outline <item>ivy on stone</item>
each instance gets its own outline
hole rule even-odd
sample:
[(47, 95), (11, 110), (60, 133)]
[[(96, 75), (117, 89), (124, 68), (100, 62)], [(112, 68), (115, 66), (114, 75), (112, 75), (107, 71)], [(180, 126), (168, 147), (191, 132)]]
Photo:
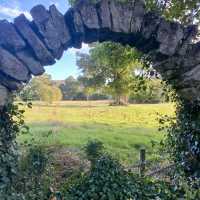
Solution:
[(15, 200), (19, 199), (21, 200), (24, 198), (14, 190), (15, 180), (15, 178), (18, 172), (18, 150), (16, 141), (16, 137), (19, 132), (23, 127), (23, 132), (27, 131), (28, 130), (26, 126), (24, 124), (23, 113), (24, 115), (24, 110), (20, 110), (18, 106), (11, 103), (9, 103), (9, 104), (2, 107), (0, 107), (0, 199), (3, 200)]
[(188, 101), (179, 97), (177, 94), (174, 99), (176, 103), (176, 113), (175, 117), (163, 116), (160, 120), (160, 124), (162, 125), (162, 129), (166, 129), (167, 131), (166, 137), (163, 144), (165, 149), (169, 153), (170, 157), (176, 164), (176, 176), (181, 177), (185, 177), (188, 181), (189, 185), (193, 185), (194, 181), (196, 186), (199, 185), (200, 187), (200, 101)]

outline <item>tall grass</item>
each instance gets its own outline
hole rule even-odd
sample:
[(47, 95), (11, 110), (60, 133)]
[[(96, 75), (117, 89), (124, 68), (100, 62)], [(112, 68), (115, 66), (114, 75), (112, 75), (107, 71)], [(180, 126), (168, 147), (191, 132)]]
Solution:
[(158, 131), (158, 120), (157, 122), (158, 113), (172, 115), (174, 112), (174, 108), (172, 104), (156, 104), (132, 105), (125, 107), (114, 107), (108, 106), (107, 102), (61, 102), (48, 105), (39, 103), (35, 104), (32, 109), (26, 109), (25, 118), (31, 129), (31, 134), (27, 135), (23, 135), (18, 138), (18, 141), (30, 140), (33, 137), (36, 143), (46, 146), (62, 146), (76, 150), (80, 149), (88, 140), (97, 139), (102, 141), (108, 151), (123, 161), (129, 163), (137, 160), (138, 153), (140, 148), (144, 147), (151, 153), (152, 150), (151, 145), (151, 141), (159, 141), (163, 138), (163, 134)]

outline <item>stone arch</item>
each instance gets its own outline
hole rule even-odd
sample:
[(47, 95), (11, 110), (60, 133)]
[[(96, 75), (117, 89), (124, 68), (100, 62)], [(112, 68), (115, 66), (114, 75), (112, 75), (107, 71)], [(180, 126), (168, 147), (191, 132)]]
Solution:
[(39, 5), (35, 6), (31, 11), (33, 20), (29, 21), (23, 14), (16, 18), (13, 23), (3, 20), (0, 21), (0, 105), (3, 106), (7, 102), (10, 93), (19, 89), (30, 80), (32, 75), (38, 76), (44, 73), (44, 66), (54, 64), (56, 59), (60, 59), (64, 51), (71, 47), (80, 48), (82, 42), (89, 43), (96, 42), (111, 41), (129, 45), (136, 48), (144, 53), (149, 55), (153, 66), (162, 76), (166, 80), (174, 85), (176, 90), (182, 97), (191, 101), (199, 99), (200, 95), (200, 42), (193, 41), (198, 31), (197, 26), (192, 25), (186, 27), (177, 22), (170, 22), (155, 13), (146, 11), (144, 0), (136, 0), (127, 4), (120, 3), (113, 0), (100, 0), (97, 4), (93, 4), (88, 0), (80, 0), (76, 5), (68, 10), (65, 15), (61, 14), (54, 5), (50, 6), (48, 10), (43, 6)]

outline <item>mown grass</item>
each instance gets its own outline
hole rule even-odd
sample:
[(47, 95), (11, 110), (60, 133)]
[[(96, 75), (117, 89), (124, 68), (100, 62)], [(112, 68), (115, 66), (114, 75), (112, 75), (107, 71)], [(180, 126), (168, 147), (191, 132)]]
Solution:
[(125, 107), (114, 107), (108, 106), (107, 102), (62, 102), (51, 105), (39, 104), (34, 104), (32, 109), (26, 109), (25, 115), (25, 119), (30, 128), (30, 134), (19, 136), (18, 140), (20, 142), (34, 138), (34, 142), (41, 145), (50, 147), (53, 146), (62, 146), (76, 150), (81, 149), (88, 140), (98, 139), (104, 143), (107, 150), (124, 162), (129, 163), (136, 161), (138, 158), (138, 153), (140, 148), (145, 147), (150, 154), (152, 150), (151, 145), (151, 141), (159, 141), (163, 138), (163, 134), (158, 131), (157, 113), (172, 115), (174, 111), (174, 108), (172, 104), (156, 104), (132, 105)]

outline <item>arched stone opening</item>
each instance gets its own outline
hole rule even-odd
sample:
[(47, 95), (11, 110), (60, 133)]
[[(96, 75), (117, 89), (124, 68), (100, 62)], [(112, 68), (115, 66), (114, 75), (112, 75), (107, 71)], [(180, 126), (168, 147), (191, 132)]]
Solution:
[[(57, 10), (55, 6), (51, 6), (47, 11), (43, 5), (38, 5), (30, 11), (34, 20), (30, 21), (22, 14), (14, 20), (14, 23), (10, 23), (5, 20), (0, 21), (0, 111), (2, 116), (6, 105), (13, 91), (17, 91), (30, 80), (32, 75), (38, 76), (44, 73), (43, 66), (55, 64), (55, 59), (60, 59), (64, 51), (71, 47), (80, 48), (82, 42), (87, 43), (109, 41), (117, 42), (135, 47), (143, 53), (148, 55), (153, 66), (169, 84), (172, 84), (177, 93), (185, 100), (191, 104), (199, 99), (200, 49), (200, 42), (193, 41), (198, 32), (197, 27), (192, 25), (186, 27), (177, 22), (169, 22), (157, 14), (145, 11), (145, 4), (143, 0), (138, 0), (128, 4), (117, 3), (115, 0), (102, 0), (96, 4), (91, 4), (89, 0), (82, 0), (72, 8), (68, 10), (64, 16)], [(14, 155), (14, 152), (8, 150), (13, 148), (12, 138), (8, 138), (7, 150), (4, 154)], [(5, 167), (6, 174), (13, 166), (11, 165), (9, 170)], [(193, 121), (197, 124), (198, 115)], [(0, 136), (6, 138), (6, 133)]]
[(93, 4), (88, 1), (80, 1), (74, 7), (69, 9), (64, 16), (58, 11), (54, 5), (47, 10), (44, 6), (40, 5), (34, 7), (31, 11), (33, 20), (29, 21), (23, 14), (16, 18), (12, 24), (5, 20), (0, 21), (0, 54), (1, 58), (0, 63), (0, 102), (3, 106), (7, 100), (9, 93), (18, 90), (31, 79), (32, 75), (38, 76), (45, 72), (43, 66), (55, 64), (56, 60), (61, 58), (64, 51), (71, 47), (80, 48), (82, 43), (87, 43), (109, 41), (117, 42), (135, 47), (143, 53), (148, 55), (153, 66), (162, 76), (168, 83), (172, 83), (178, 93), (184, 98), (192, 101), (199, 99), (199, 67), (200, 61), (199, 57), (200, 51), (200, 42), (192, 42), (197, 34), (197, 26), (190, 25), (186, 27), (177, 22), (170, 22), (154, 13), (145, 11), (145, 4), (143, 0), (135, 1), (128, 4), (118, 3), (113, 0), (103, 0), (96, 4)]

